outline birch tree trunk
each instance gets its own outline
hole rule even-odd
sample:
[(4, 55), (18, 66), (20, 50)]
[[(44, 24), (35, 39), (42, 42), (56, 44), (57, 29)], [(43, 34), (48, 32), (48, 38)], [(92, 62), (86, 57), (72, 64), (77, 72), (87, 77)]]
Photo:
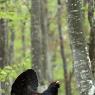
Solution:
[(81, 4), (82, 4), (81, 0), (70, 0), (67, 2), (68, 12), (68, 16), (69, 32), (70, 38), (73, 52), (74, 64), (74, 70), (77, 81), (78, 87), (80, 91), (80, 95), (94, 95), (95, 91), (95, 87), (93, 81), (91, 70), (89, 56), (88, 57), (88, 52), (86, 43), (83, 31), (82, 22), (83, 18), (82, 20), (82, 11)]

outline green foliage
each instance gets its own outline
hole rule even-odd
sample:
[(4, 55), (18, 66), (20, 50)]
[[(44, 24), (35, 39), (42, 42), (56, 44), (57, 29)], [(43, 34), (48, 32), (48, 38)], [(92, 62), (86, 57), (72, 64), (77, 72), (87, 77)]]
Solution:
[(0, 69), (0, 81), (5, 82), (3, 81), (8, 81), (10, 79), (15, 79), (20, 73), (29, 68), (31, 68), (31, 64), (29, 63), (31, 63), (29, 58), (28, 57), (23, 60), (22, 61), (19, 65), (17, 61), (16, 63), (9, 66), (6, 66), (2, 69)]
[[(30, 52), (31, 44), (30, 36), (31, 20), (31, 15), (30, 11), (31, 5), (30, 1), (32, 0), (0, 0), (0, 18), (2, 18), (8, 21), (8, 49), (9, 49), (11, 41), (11, 32), (9, 31), (13, 30), (15, 34), (14, 45), (14, 56), (12, 63), (7, 66), (5, 66), (2, 70), (0, 67), (0, 81), (5, 82), (7, 83), (10, 79), (15, 80), (15, 79), (20, 73), (29, 68), (31, 68), (31, 50)], [(60, 44), (58, 30), (57, 21), (56, 16), (57, 18), (57, 0), (48, 0), (48, 8), (49, 26), (49, 38), (50, 38), (49, 42), (51, 46), (50, 46), (51, 51), (54, 55), (54, 60), (52, 57), (52, 62), (54, 66), (53, 67), (53, 79), (56, 80), (63, 80), (63, 82), (61, 85), (60, 91), (59, 91), (61, 95), (65, 95), (63, 93), (65, 92), (64, 87), (64, 80), (63, 73), (64, 75), (63, 66), (62, 60), (60, 54)], [(70, 46), (69, 38), (68, 33), (67, 14), (68, 16), (66, 9), (65, 1), (63, 1), (62, 4), (63, 4), (62, 13), (62, 19), (61, 17), (62, 24), (62, 28), (64, 39), (64, 47), (66, 58), (67, 63), (68, 67), (68, 72), (71, 72), (72, 70), (72, 64), (73, 62), (72, 58), (72, 54)], [(87, 18), (87, 6), (85, 6), (81, 8), (83, 9), (81, 10), (85, 11), (84, 18), (85, 16), (84, 23), (84, 29), (87, 39), (89, 38), (89, 26)], [(25, 42), (26, 46), (25, 57), (21, 56), (23, 55), (22, 44), (22, 32), (25, 31)], [(75, 81), (75, 79), (72, 80), (73, 95), (78, 95), (77, 92)], [(22, 24), (25, 23), (25, 25)]]

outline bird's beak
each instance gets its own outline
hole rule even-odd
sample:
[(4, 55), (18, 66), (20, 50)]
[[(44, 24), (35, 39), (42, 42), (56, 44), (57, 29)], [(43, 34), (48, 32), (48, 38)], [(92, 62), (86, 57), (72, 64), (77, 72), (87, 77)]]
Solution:
[(55, 82), (58, 84), (60, 84), (60, 82), (58, 81)]

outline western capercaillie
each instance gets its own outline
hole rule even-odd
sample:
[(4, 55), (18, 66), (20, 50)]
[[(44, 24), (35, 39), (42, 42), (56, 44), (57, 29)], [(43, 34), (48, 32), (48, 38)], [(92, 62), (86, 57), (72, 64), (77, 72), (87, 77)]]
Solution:
[(12, 86), (11, 93), (11, 95), (58, 95), (58, 89), (60, 86), (59, 81), (53, 82), (49, 85), (47, 89), (42, 93), (37, 92), (38, 84), (38, 80), (36, 72), (32, 69), (29, 69), (19, 75), (14, 82)]

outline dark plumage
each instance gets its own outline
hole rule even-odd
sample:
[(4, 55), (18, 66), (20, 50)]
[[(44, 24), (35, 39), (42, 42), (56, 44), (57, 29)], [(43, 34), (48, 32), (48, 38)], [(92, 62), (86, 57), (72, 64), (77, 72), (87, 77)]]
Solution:
[(36, 73), (33, 69), (29, 69), (19, 75), (14, 82), (12, 86), (11, 93), (11, 95), (58, 95), (58, 89), (60, 86), (58, 81), (54, 82), (51, 83), (47, 89), (48, 90), (46, 90), (42, 93), (38, 93), (37, 90), (38, 85), (38, 81)]
[(53, 82), (49, 85), (48, 89), (43, 92), (42, 95), (58, 95), (58, 89), (60, 86), (59, 81), (55, 81), (57, 82)]

